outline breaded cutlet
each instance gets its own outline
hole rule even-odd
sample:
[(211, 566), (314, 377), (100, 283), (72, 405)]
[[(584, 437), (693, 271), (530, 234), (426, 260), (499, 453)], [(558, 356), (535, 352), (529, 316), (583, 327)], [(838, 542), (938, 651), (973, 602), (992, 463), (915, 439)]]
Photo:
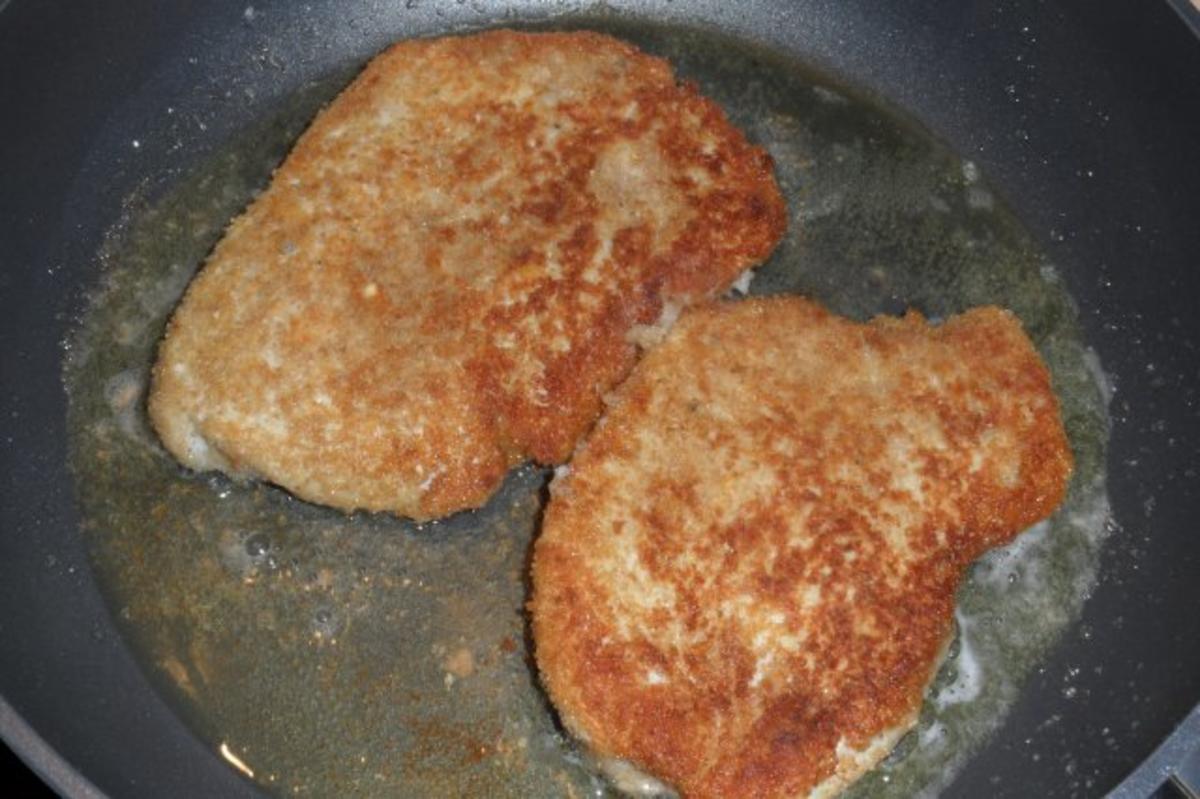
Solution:
[(820, 797), (835, 795), (882, 759), (915, 719), (953, 631), (954, 597), (970, 562), (1053, 512), (1063, 498), (1073, 465), (1048, 371), (1012, 313), (992, 307), (974, 309), (934, 326), (915, 313), (862, 324), (833, 315), (805, 298), (781, 297), (721, 303), (685, 312), (663, 342), (638, 364), (563, 475), (554, 481), (533, 563), (532, 628), (540, 676), (565, 725), (603, 761), (630, 765), (691, 797)]
[(676, 78), (667, 62), (597, 33), (523, 33), (501, 30), (474, 35), (400, 42), (381, 54), (313, 121), (262, 193), (229, 227), (172, 317), (154, 369), (148, 410), (166, 449), (188, 467), (266, 479), (305, 499), (345, 509), (385, 510), (422, 520), (483, 504), (511, 465), (530, 458), (549, 465), (563, 461), (603, 407), (601, 397), (628, 373), (638, 352), (629, 334), (686, 304), (714, 297), (773, 250), (787, 221), (767, 153), (747, 142), (716, 105)]

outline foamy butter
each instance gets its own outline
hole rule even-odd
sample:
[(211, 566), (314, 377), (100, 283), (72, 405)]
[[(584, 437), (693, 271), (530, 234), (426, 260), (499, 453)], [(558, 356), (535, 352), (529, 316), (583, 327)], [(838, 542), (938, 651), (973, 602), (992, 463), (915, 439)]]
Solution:
[(958, 652), (955, 661), (957, 675), (954, 681), (940, 690), (932, 697), (932, 701), (939, 709), (943, 709), (949, 705), (970, 702), (979, 696), (982, 686), (983, 672), (971, 642), (970, 632), (974, 622), (965, 617), (960, 611), (956, 611), (955, 616), (959, 631)]
[(617, 790), (629, 796), (650, 799), (678, 799), (679, 794), (663, 782), (643, 771), (631, 761), (619, 758), (592, 756), (588, 758), (611, 784)]
[(140, 369), (132, 368), (118, 373), (110, 378), (105, 385), (104, 395), (111, 411), (112, 417), (121, 433), (136, 441), (144, 441), (144, 426), (139, 406), (145, 391), (145, 378)]
[(748, 269), (743, 271), (731, 285), (729, 290), (727, 296), (734, 297), (738, 295), (745, 295), (749, 293), (751, 285), (755, 275), (754, 269)]

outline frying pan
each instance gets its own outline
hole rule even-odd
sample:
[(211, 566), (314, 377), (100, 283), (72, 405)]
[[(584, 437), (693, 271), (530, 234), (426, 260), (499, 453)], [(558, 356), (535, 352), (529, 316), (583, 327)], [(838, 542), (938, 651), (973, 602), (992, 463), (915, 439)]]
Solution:
[[(789, 55), (838, 81), (898, 107), (980, 168), (1054, 263), (1080, 310), (1080, 325), (1113, 384), (1108, 469), (1113, 518), (1097, 582), (1080, 615), (1032, 674), (1001, 727), (945, 790), (952, 796), (1151, 796), (1176, 770), (1182, 780), (1200, 742), (1200, 651), (1200, 408), (1200, 316), (1200, 54), (1195, 11), (1185, 2), (1018, 2), (871, 3), (858, 0), (730, 3), (608, 2), (603, 13), (712, 30)], [(346, 73), (389, 42), (403, 37), (540, 19), (589, 10), (568, 3), (388, 2), (234, 3), (66, 2), (0, 2), (0, 354), (0, 473), (0, 735), (53, 788), (69, 796), (253, 796), (258, 794), (180, 719), (128, 647), (93, 578), (68, 465), (61, 348), (101, 274), (97, 258), (107, 233), (129, 213), (130, 196), (155, 197), (315, 78)]]

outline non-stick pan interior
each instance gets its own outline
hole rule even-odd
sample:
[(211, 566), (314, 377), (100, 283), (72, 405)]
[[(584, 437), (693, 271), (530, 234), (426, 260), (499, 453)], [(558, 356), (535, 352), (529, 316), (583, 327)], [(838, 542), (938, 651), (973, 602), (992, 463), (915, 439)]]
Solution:
[[(1033, 678), (1002, 729), (961, 775), (952, 792), (1089, 794), (1115, 783), (1159, 741), (1198, 697), (1197, 622), (1185, 612), (1196, 595), (1186, 579), (1197, 572), (1197, 544), (1185, 521), (1197, 502), (1186, 477), (1193, 464), (1195, 374), (1187, 352), (1197, 327), (1187, 308), (1197, 234), (1192, 223), (1200, 171), (1186, 144), (1197, 132), (1195, 84), (1177, 76), (1200, 74), (1195, 44), (1170, 12), (1130, 19), (1011, 7), (892, 18), (849, 5), (745, 6), (735, 12), (669, 5), (629, 7), (628, 14), (691, 26), (718, 27), (740, 39), (793, 53), (835, 81), (874, 91), (909, 110), (982, 171), (1032, 232), (1080, 304), (1085, 335), (1116, 384), (1109, 474), (1118, 527), (1110, 540), (1099, 585), (1083, 616)], [(136, 216), (246, 132), (355, 66), (392, 38), (507, 20), (498, 10), (468, 5), (326, 9), (273, 6), (151, 10), (128, 5), (104, 12), (15, 4), (0, 14), (1, 54), (22, 79), (5, 84), (6, 129), (5, 229), (4, 332), (6, 467), (3, 552), (6, 653), (0, 664), (0, 691), (39, 733), (100, 787), (114, 793), (235, 793), (249, 790), (155, 693), (112, 624), (91, 580), (68, 480), (59, 348), (101, 270), (95, 255), (122, 215)]]

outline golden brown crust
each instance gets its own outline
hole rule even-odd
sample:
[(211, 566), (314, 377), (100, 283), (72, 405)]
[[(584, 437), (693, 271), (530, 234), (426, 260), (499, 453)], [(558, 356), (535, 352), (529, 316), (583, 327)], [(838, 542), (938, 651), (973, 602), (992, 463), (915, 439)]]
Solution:
[(534, 558), (531, 609), (537, 660), (544, 683), (566, 724), (602, 756), (626, 758), (693, 797), (804, 797), (836, 773), (843, 784), (856, 778), (887, 752), (854, 758), (852, 754), (911, 725), (952, 626), (955, 591), (969, 562), (1052, 512), (1063, 496), (1073, 465), (1047, 371), (1012, 314), (995, 308), (978, 308), (932, 328), (917, 313), (860, 324), (836, 317), (800, 297), (726, 303), (686, 311), (666, 340), (637, 366), (571, 463), (569, 475), (555, 481)]
[(749, 145), (715, 105), (675, 79), (667, 64), (615, 39), (594, 33), (536, 34), (496, 31), (467, 37), (401, 42), (382, 54), (312, 123), (262, 195), (231, 226), (173, 317), (156, 366), (149, 410), (165, 445), (188, 466), (264, 476), (305, 498), (347, 509), (369, 507), (426, 519), (483, 503), (512, 463), (530, 457), (549, 464), (563, 460), (600, 411), (600, 397), (629, 371), (637, 353), (626, 337), (630, 327), (655, 320), (665, 301), (696, 301), (722, 292), (741, 271), (766, 258), (784, 230), (785, 210), (765, 152)]

